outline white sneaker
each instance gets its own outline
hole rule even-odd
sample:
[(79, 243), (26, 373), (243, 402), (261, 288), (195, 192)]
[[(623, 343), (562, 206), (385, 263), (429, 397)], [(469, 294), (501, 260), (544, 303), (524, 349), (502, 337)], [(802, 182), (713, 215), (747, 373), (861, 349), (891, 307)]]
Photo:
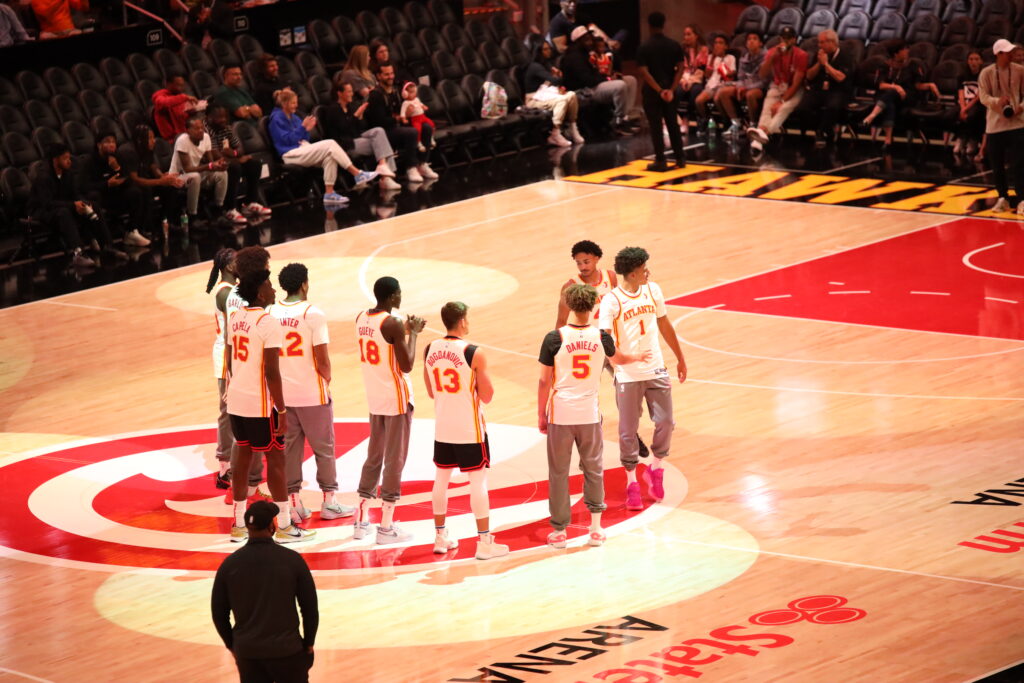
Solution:
[(324, 503), (321, 508), (320, 515), (321, 519), (325, 520), (329, 520), (353, 516), (357, 508), (336, 503)]
[(393, 177), (381, 176), (379, 183), (379, 187), (384, 190), (389, 191), (400, 190), (401, 186)]
[(94, 260), (84, 255), (80, 249), (76, 249), (72, 257), (72, 266), (83, 268), (93, 267), (96, 265)]
[(424, 179), (416, 167), (410, 166), (407, 171), (407, 180), (411, 183), (422, 183)]
[(964, 144), (962, 139), (958, 138), (955, 143), (951, 153), (958, 156), (964, 151)]
[(439, 178), (439, 175), (426, 163), (420, 163), (418, 167), (419, 172), (424, 179), (429, 180), (435, 180)]
[(449, 539), (446, 528), (445, 530), (439, 531), (435, 536), (433, 551), (436, 554), (443, 554), (456, 549), (458, 545), (457, 541)]
[(142, 247), (150, 246), (151, 241), (140, 234), (136, 228), (125, 234), (123, 240), (126, 245)]
[(413, 540), (413, 535), (401, 529), (393, 524), (390, 529), (385, 529), (378, 525), (376, 537), (376, 543), (381, 545), (403, 543)]
[(386, 161), (381, 161), (376, 168), (376, 171), (380, 176), (390, 178), (395, 178), (396, 174), (390, 167)]
[(291, 520), (294, 524), (298, 524), (308, 519), (312, 516), (312, 512), (308, 509), (300, 502), (298, 506), (292, 505), (290, 511)]
[(267, 217), (272, 215), (272, 210), (256, 202), (251, 202), (242, 206), (242, 212), (261, 217)]
[(763, 150), (763, 145), (760, 141), (755, 139), (750, 142), (752, 151), (759, 153)]
[(478, 540), (475, 558), (479, 560), (485, 560), (504, 556), (509, 553), (509, 546), (497, 543), (492, 534), (488, 534)]
[(235, 209), (231, 209), (225, 213), (225, 217), (237, 224), (245, 224), (249, 222), (239, 211)]
[(1008, 201), (1004, 198), (1000, 197), (995, 204), (991, 210), (992, 212), (997, 213), (1002, 213), (1010, 211), (1010, 207)]
[(357, 522), (354, 524), (353, 539), (360, 540), (369, 535), (370, 529), (370, 522)]
[(573, 123), (568, 124), (567, 129), (568, 134), (571, 141), (576, 144), (581, 144), (585, 143), (585, 139), (583, 137), (580, 133), (577, 123), (573, 122)]
[(561, 131), (556, 128), (551, 133), (547, 139), (547, 144), (551, 146), (562, 147), (569, 147), (573, 144), (562, 135)]
[(274, 540), (282, 544), (314, 539), (317, 533), (315, 530), (303, 529), (293, 524), (284, 529), (278, 529), (274, 535)]
[(753, 126), (747, 129), (747, 134), (751, 139), (759, 142), (763, 145), (769, 141), (769, 135), (758, 127)]

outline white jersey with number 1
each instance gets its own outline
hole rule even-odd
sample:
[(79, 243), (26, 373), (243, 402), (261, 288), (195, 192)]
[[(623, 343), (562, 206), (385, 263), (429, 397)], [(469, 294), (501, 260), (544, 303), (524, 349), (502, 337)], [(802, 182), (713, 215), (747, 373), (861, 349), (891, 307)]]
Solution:
[(650, 380), (668, 376), (658, 338), (659, 333), (657, 319), (668, 314), (660, 287), (651, 281), (632, 293), (626, 292), (621, 285), (612, 290), (601, 302), (599, 324), (600, 329), (611, 331), (617, 348), (627, 354), (638, 355), (649, 350), (653, 356), (647, 361), (639, 361), (615, 366), (615, 377), (618, 383)]
[(325, 405), (331, 400), (327, 383), (319, 373), (313, 347), (329, 343), (329, 337), (326, 316), (320, 309), (306, 301), (278, 302), (267, 310), (281, 325), (283, 337), (280, 355), (280, 368), (284, 398), (287, 407), (300, 407)]
[(218, 295), (225, 289), (233, 289), (234, 285), (220, 280), (212, 291), (214, 302), (216, 333), (212, 351), (215, 379), (227, 379), (226, 346), (224, 339), (224, 333), (226, 326), (227, 314), (219, 309), (216, 304)]

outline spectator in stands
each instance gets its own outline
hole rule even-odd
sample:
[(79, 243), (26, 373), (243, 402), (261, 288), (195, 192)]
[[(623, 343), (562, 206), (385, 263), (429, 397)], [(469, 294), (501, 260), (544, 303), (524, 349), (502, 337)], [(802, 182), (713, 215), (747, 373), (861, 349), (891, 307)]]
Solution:
[(577, 97), (590, 97), (599, 102), (610, 102), (614, 108), (614, 125), (617, 132), (624, 135), (633, 134), (627, 116), (633, 103), (628, 100), (630, 88), (624, 80), (606, 79), (591, 64), (589, 54), (593, 39), (591, 33), (584, 27), (577, 27), (571, 35), (572, 43), (563, 56), (561, 64), (563, 83), (566, 88), (577, 92)]
[(153, 199), (156, 194), (163, 213), (162, 218), (170, 223), (178, 223), (183, 201), (182, 190), (185, 186), (185, 180), (175, 173), (164, 173), (155, 161), (154, 150), (156, 138), (151, 128), (145, 125), (138, 125), (133, 132), (133, 147), (124, 151), (119, 157), (120, 164), (127, 172), (132, 182), (143, 191), (143, 215), (139, 218), (145, 232), (155, 235), (158, 217)]
[(760, 70), (765, 58), (765, 53), (760, 35), (755, 32), (748, 32), (746, 36), (746, 48), (739, 61), (737, 77), (735, 85), (726, 85), (720, 88), (715, 98), (715, 103), (730, 117), (731, 125), (722, 135), (735, 138), (745, 129), (737, 109), (737, 102), (746, 101), (749, 121), (758, 121), (760, 104), (768, 85), (768, 79), (760, 75)]
[[(380, 127), (384, 129), (393, 148), (398, 151), (400, 166), (405, 165), (407, 178), (411, 182), (421, 182), (425, 179), (433, 180), (438, 177), (427, 162), (428, 152), (419, 152), (417, 148), (417, 133), (415, 128), (398, 124), (402, 100), (399, 90), (395, 86), (394, 66), (389, 63), (382, 63), (377, 65), (376, 79), (378, 84), (368, 95), (368, 106), (364, 113), (364, 119), (368, 128)], [(421, 130), (421, 140), (428, 150), (432, 142), (433, 127), (426, 123)]]
[(165, 80), (165, 87), (154, 92), (151, 98), (153, 106), (153, 120), (162, 138), (172, 141), (176, 140), (185, 130), (186, 122), (190, 113), (194, 111), (197, 103), (197, 98), (185, 92), (185, 79), (180, 76), (170, 75)]
[[(226, 217), (234, 223), (243, 224), (248, 222), (243, 213), (256, 217), (269, 217), (273, 211), (260, 203), (260, 180), (263, 166), (262, 162), (245, 153), (241, 143), (235, 135), (229, 122), (229, 113), (224, 105), (215, 105), (207, 111), (206, 131), (211, 140), (213, 158), (224, 162), (227, 166), (227, 188), (225, 198)], [(244, 177), (246, 194), (240, 203), (238, 195), (238, 186)]]
[(986, 119), (986, 110), (980, 99), (979, 77), (983, 66), (983, 60), (980, 51), (972, 50), (967, 57), (966, 68), (958, 80), (957, 94), (959, 109), (957, 121), (957, 140), (953, 149), (954, 155), (965, 154), (972, 157), (976, 154), (985, 131)]
[(693, 23), (684, 27), (682, 45), (684, 49), (684, 69), (677, 87), (677, 97), (680, 105), (686, 103), (686, 116), (681, 118), (680, 123), (683, 136), (688, 133), (689, 115), (696, 111), (696, 99), (702, 91), (709, 55), (701, 28)]
[(377, 87), (377, 80), (369, 66), (370, 60), (370, 52), (368, 47), (364, 45), (356, 45), (352, 49), (342, 70), (334, 79), (336, 86), (340, 83), (350, 83), (353, 87), (355, 95), (360, 101), (366, 100), (371, 90)]
[(677, 167), (683, 167), (686, 163), (681, 131), (676, 122), (676, 94), (674, 86), (678, 81), (684, 68), (685, 56), (681, 45), (664, 34), (665, 16), (662, 12), (653, 12), (647, 17), (651, 36), (638, 49), (637, 58), (643, 85), (641, 93), (644, 111), (648, 122), (656, 159), (648, 167), (648, 171), (663, 172), (667, 170), (663, 130), (665, 126), (675, 157)]
[(1012, 55), (1015, 47), (1009, 40), (1001, 39), (994, 43), (995, 62), (982, 70), (979, 78), (980, 98), (986, 109), (986, 129), (988, 158), (999, 196), (993, 212), (1007, 212), (1011, 208), (1005, 164), (1010, 163), (1014, 171), (1017, 209), (1018, 216), (1024, 218), (1024, 115), (1024, 66), (1013, 62)]
[(325, 204), (343, 205), (348, 203), (348, 199), (334, 190), (339, 166), (353, 176), (356, 187), (361, 187), (377, 177), (379, 173), (362, 171), (353, 164), (348, 156), (334, 140), (310, 141), (309, 131), (316, 126), (317, 120), (315, 116), (307, 116), (301, 119), (297, 116), (298, 98), (293, 91), (286, 89), (275, 93), (276, 107), (270, 115), (268, 130), (272, 141), (284, 163), (303, 167), (322, 166), (325, 191), (323, 198)]
[(28, 207), (31, 217), (58, 234), (66, 248), (72, 251), (72, 265), (78, 267), (89, 267), (96, 264), (81, 252), (85, 238), (94, 242), (94, 249), (111, 248), (111, 237), (101, 214), (92, 207), (81, 192), (72, 171), (72, 155), (64, 144), (54, 144), (46, 151), (46, 163), (31, 176), (32, 185)]
[(623, 29), (611, 38), (606, 34), (595, 24), (585, 24), (577, 18), (577, 0), (563, 0), (559, 3), (562, 9), (551, 18), (546, 39), (551, 42), (559, 54), (565, 53), (572, 41), (571, 35), (576, 28), (583, 27), (589, 29), (593, 35), (604, 39), (613, 52), (617, 52), (628, 34)]
[(226, 66), (223, 70), (223, 85), (215, 91), (210, 100), (211, 105), (221, 105), (226, 106), (232, 116), (232, 120), (243, 120), (258, 121), (263, 115), (263, 111), (251, 95), (243, 86), (243, 77), (241, 68), (237, 66)]
[(278, 60), (275, 56), (265, 52), (257, 61), (259, 62), (258, 75), (253, 86), (253, 98), (262, 112), (270, 112), (274, 107), (274, 92), (286, 88), (290, 88), (294, 90), (293, 83), (286, 82), (280, 78)]
[(89, 0), (31, 0), (31, 5), (40, 26), (40, 39), (60, 38), (81, 33), (73, 21), (72, 11), (84, 12), (89, 10)]
[[(575, 92), (566, 89), (562, 80), (562, 72), (554, 66), (554, 49), (548, 41), (540, 41), (535, 48), (533, 58), (524, 73), (525, 107), (544, 110), (552, 112), (552, 130), (547, 140), (547, 144), (562, 147), (569, 147), (573, 142), (580, 144), (586, 142), (579, 131), (577, 123), (579, 108), (579, 102)], [(561, 132), (564, 124), (569, 134), (568, 140)]]
[(185, 133), (181, 134), (175, 142), (169, 171), (183, 178), (185, 182), (187, 197), (186, 208), (190, 227), (199, 224), (198, 211), (200, 193), (203, 188), (213, 189), (213, 200), (210, 206), (212, 217), (219, 217), (222, 213), (228, 185), (227, 162), (213, 158), (211, 137), (205, 132), (202, 116), (194, 115), (187, 120)]
[(721, 87), (731, 85), (735, 80), (737, 68), (735, 57), (727, 52), (729, 46), (725, 36), (718, 33), (713, 40), (712, 51), (706, 71), (707, 77), (703, 88), (695, 100), (699, 128), (703, 127), (707, 116), (707, 103), (716, 96)]
[(394, 180), (396, 175), (395, 154), (384, 129), (380, 127), (367, 128), (364, 121), (365, 112), (369, 105), (366, 101), (356, 107), (354, 100), (354, 89), (351, 83), (343, 83), (332, 88), (332, 96), (333, 102), (320, 110), (320, 122), (326, 136), (334, 140), (347, 152), (352, 151), (355, 155), (371, 156), (377, 160), (376, 172), (381, 176), (380, 187), (386, 190), (397, 190), (402, 187)]
[(15, 10), (8, 5), (8, 0), (0, 1), (0, 48), (7, 47), (25, 42), (30, 40), (29, 36), (26, 32)]
[(401, 64), (391, 58), (389, 46), (387, 42), (378, 38), (371, 41), (369, 46), (370, 62), (370, 68), (371, 72), (376, 73), (378, 65), (384, 63), (391, 63), (395, 70), (395, 81), (398, 83), (404, 83), (413, 80), (411, 75), (404, 70)]
[[(97, 210), (103, 209), (106, 217), (114, 214), (127, 213), (133, 221), (138, 221), (146, 212), (144, 191), (132, 182), (128, 170), (122, 166), (116, 155), (117, 143), (113, 132), (99, 135), (93, 154), (86, 159), (81, 170), (81, 187), (90, 204)], [(126, 245), (144, 247), (150, 245), (150, 240), (143, 236), (137, 227), (127, 231), (122, 239)]]
[(807, 91), (804, 95), (804, 108), (812, 112), (817, 122), (816, 135), (816, 147), (824, 147), (833, 141), (840, 118), (851, 98), (853, 80), (852, 76), (856, 67), (852, 53), (840, 51), (838, 35), (834, 30), (826, 30), (818, 33), (818, 50), (813, 62), (806, 71)]
[(771, 76), (772, 82), (766, 94), (758, 126), (749, 128), (746, 132), (751, 139), (751, 149), (758, 154), (768, 142), (771, 135), (779, 133), (782, 129), (783, 124), (802, 99), (804, 82), (808, 61), (808, 54), (796, 45), (797, 37), (794, 30), (787, 26), (780, 31), (780, 43), (768, 51), (760, 70), (760, 76), (765, 77)]
[(874, 107), (863, 121), (863, 125), (871, 127), (880, 116), (882, 126), (885, 132), (884, 149), (888, 149), (892, 145), (893, 129), (898, 115), (905, 108), (911, 106), (916, 98), (916, 92), (923, 76), (919, 68), (909, 60), (909, 47), (905, 41), (898, 39), (892, 41), (888, 47), (889, 58), (885, 66), (879, 69), (873, 77), (877, 93)]

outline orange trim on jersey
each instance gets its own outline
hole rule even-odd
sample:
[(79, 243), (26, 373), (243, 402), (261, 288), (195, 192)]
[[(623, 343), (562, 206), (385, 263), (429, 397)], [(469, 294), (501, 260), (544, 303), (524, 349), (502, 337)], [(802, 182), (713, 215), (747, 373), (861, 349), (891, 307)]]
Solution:
[(477, 391), (476, 376), (476, 371), (471, 369), (471, 400), (473, 411), (474, 424), (477, 442), (482, 444), (483, 438), (481, 431), (481, 418), (479, 408), (479, 400)]
[(268, 417), (267, 412), (267, 405), (268, 401), (267, 396), (269, 389), (265, 374), (265, 361), (261, 353), (260, 363), (261, 407), (262, 417)]
[(327, 402), (325, 388), (325, 384), (322, 376), (319, 371), (318, 363), (315, 352), (312, 354), (312, 360), (315, 374), (317, 379), (320, 398), (320, 405), (326, 405)]
[(643, 286), (638, 289), (636, 294), (632, 295), (628, 294), (621, 286), (616, 287), (616, 289), (622, 292), (627, 298), (634, 299), (638, 297), (642, 294)]
[(396, 359), (394, 350), (394, 346), (389, 344), (389, 366), (395, 385), (398, 414), (405, 414), (407, 406), (407, 401), (403, 400), (405, 396), (404, 378), (400, 375), (400, 369), (396, 370)]

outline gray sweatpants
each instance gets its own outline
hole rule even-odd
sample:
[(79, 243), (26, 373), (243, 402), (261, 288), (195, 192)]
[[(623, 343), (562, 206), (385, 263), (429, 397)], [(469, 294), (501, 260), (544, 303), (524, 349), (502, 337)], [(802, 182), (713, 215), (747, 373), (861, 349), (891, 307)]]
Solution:
[(354, 140), (354, 152), (358, 155), (372, 155), (378, 162), (385, 159), (392, 172), (396, 169), (393, 149), (383, 128), (375, 127), (363, 132), (361, 136)]
[[(386, 502), (397, 502), (401, 494), (401, 481), (408, 450), (413, 414), (413, 406), (409, 405), (406, 414), (388, 416), (370, 415), (370, 434), (366, 461), (363, 467), (358, 489), (359, 496), (369, 499), (377, 497), (377, 488), (380, 483), (380, 498)], [(383, 467), (383, 480), (380, 476)]]
[(224, 399), (226, 379), (217, 379), (218, 390), (219, 412), (217, 423), (217, 434), (216, 457), (218, 461), (230, 462), (232, 447), (234, 443), (234, 439), (230, 424), (226, 403)]
[(584, 475), (584, 501), (590, 512), (597, 513), (605, 511), (603, 477), (603, 439), (601, 423), (574, 425), (549, 424), (547, 435), (547, 452), (549, 471), (549, 507), (552, 527), (559, 531), (564, 530), (571, 520), (571, 504), (569, 490), (569, 476), (571, 465), (573, 443), (577, 447), (580, 457), (580, 468)]
[(634, 471), (639, 461), (639, 445), (637, 435), (642, 409), (643, 400), (646, 399), (648, 410), (655, 427), (650, 449), (653, 455), (658, 458), (667, 458), (674, 424), (670, 377), (649, 380), (616, 383), (616, 402), (619, 414), (619, 432), (620, 460), (627, 471)]
[(302, 465), (305, 444), (307, 440), (315, 456), (317, 471), (317, 483), (323, 492), (338, 491), (335, 454), (335, 438), (333, 418), (333, 400), (326, 405), (308, 406), (287, 406), (287, 421), (284, 452), (285, 460), (285, 471), (289, 494), (300, 493), (303, 484)]

